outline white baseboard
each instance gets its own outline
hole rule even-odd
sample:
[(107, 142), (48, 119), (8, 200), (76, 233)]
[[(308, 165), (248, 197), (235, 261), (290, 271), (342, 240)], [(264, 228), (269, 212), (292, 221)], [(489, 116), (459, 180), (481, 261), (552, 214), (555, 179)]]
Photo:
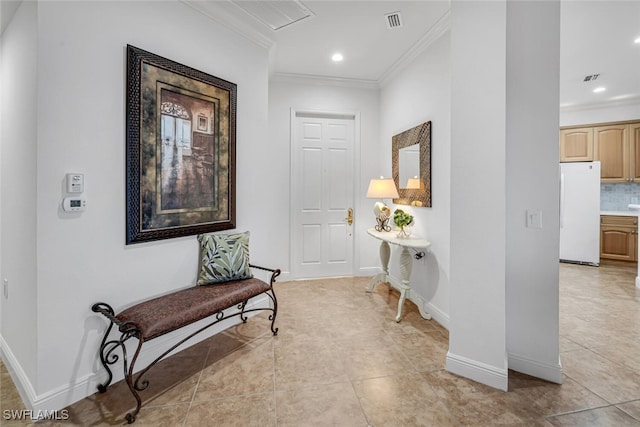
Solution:
[[(407, 298), (412, 301), (431, 315), (433, 319), (448, 330), (449, 328), (449, 316), (430, 302), (428, 304), (422, 296), (417, 293), (414, 289), (411, 289)], [(357, 275), (366, 277), (370, 276), (374, 276), (378, 274), (382, 271), (380, 267), (361, 267)]]
[[(36, 393), (34, 388), (26, 373), (6, 342), (2, 336), (0, 336), (0, 355), (11, 377), (24, 404), (27, 409), (34, 409), (33, 404), (36, 398)], [(19, 409), (17, 408), (3, 408), (4, 409)]]
[[(107, 374), (97, 358), (98, 351), (96, 347), (96, 371), (85, 375), (69, 383), (37, 395), (26, 374), (6, 343), (0, 335), (0, 347), (4, 360), (26, 408), (36, 411), (53, 411), (62, 409), (80, 400), (97, 392), (97, 386), (107, 380)], [(200, 321), (145, 343), (136, 363), (136, 373), (145, 367), (172, 345), (204, 326), (213, 319), (207, 317), (204, 321)], [(192, 338), (170, 354), (174, 354), (227, 329), (241, 322), (240, 316), (236, 316), (213, 326)], [(249, 302), (246, 308), (270, 307), (271, 299), (264, 295)], [(120, 361), (109, 367), (113, 373), (112, 384), (123, 379), (122, 357)], [(228, 314), (238, 312), (235, 307), (224, 312)], [(260, 312), (248, 313), (248, 317), (254, 316)]]
[(487, 365), (483, 363), (448, 352), (446, 359), (446, 370), (450, 372), (489, 386), (505, 391), (508, 389), (508, 370), (498, 368), (494, 366)]
[(449, 331), (449, 315), (444, 312), (430, 302), (425, 304), (425, 308), (428, 313), (431, 314), (432, 318), (438, 322), (442, 326)]
[(382, 271), (380, 267), (360, 267), (357, 273), (358, 276), (374, 276)]
[(552, 365), (535, 361), (519, 355), (510, 353), (508, 357), (508, 363), (509, 369), (559, 384), (562, 384), (563, 380), (563, 371), (560, 358), (558, 358), (558, 365)]
[(285, 271), (281, 271), (281, 273), (276, 280), (276, 284), (278, 282), (284, 282), (291, 281), (291, 272)]

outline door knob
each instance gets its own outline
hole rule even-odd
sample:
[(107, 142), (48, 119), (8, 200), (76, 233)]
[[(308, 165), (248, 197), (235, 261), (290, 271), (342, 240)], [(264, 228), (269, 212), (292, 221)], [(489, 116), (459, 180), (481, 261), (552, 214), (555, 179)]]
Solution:
[(348, 208), (347, 216), (345, 219), (349, 225), (352, 225), (353, 221), (353, 210), (352, 208)]

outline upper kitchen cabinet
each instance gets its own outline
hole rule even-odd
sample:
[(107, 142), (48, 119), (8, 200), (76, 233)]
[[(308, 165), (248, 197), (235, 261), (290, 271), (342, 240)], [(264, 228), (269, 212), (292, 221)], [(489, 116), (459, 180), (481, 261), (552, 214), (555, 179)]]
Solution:
[(636, 182), (640, 182), (640, 123), (633, 123), (629, 124), (618, 124), (594, 127), (594, 160), (599, 160), (601, 163), (601, 181), (613, 183)]
[(608, 126), (600, 126), (594, 128), (594, 142), (595, 160), (601, 161), (601, 182), (630, 182), (632, 174), (630, 172), (630, 149), (628, 136), (629, 130), (628, 125), (610, 125)]
[(587, 125), (579, 127), (568, 127), (560, 129), (560, 162), (574, 162), (601, 161), (601, 183), (628, 183), (633, 182), (640, 183), (640, 121), (628, 121)]
[(640, 182), (640, 123), (634, 123), (629, 125), (630, 148), (631, 164), (632, 170), (631, 177), (634, 182)]
[(585, 128), (562, 129), (560, 132), (560, 162), (575, 162), (590, 161), (594, 160), (594, 154), (593, 150), (594, 146), (594, 136), (593, 127), (583, 127)]

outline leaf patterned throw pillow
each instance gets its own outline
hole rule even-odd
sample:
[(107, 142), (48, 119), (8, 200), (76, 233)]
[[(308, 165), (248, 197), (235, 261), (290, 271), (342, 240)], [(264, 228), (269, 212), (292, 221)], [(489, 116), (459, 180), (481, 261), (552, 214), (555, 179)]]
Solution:
[(200, 246), (199, 275), (198, 273), (197, 285), (205, 285), (251, 278), (252, 274), (249, 264), (249, 231), (243, 233), (229, 234), (215, 234), (199, 235), (198, 239)]

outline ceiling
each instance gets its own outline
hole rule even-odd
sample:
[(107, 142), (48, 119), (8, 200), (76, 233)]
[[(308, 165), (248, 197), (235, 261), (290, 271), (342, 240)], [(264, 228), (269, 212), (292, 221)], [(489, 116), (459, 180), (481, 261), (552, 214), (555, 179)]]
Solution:
[[(450, 2), (446, 0), (391, 1), (369, 0), (278, 0), (274, 1), (226, 0), (180, 0), (221, 24), (231, 28), (270, 51), (270, 69), (272, 77), (310, 77), (356, 85), (378, 87), (417, 55), (448, 28)], [(609, 105), (640, 104), (640, 43), (633, 43), (640, 35), (640, 0), (615, 1), (575, 0), (562, 0), (561, 5), (561, 41), (560, 106), (564, 109)], [(253, 3), (263, 8), (273, 3), (286, 20), (300, 6), (309, 16), (274, 31), (255, 17), (256, 12), (250, 10)], [(0, 12), (2, 32), (10, 20), (21, 0), (0, 0)], [(400, 11), (402, 27), (388, 29), (385, 14)], [(345, 59), (339, 63), (332, 62), (329, 57), (336, 52), (342, 53)], [(584, 82), (585, 76), (599, 74), (596, 80)], [(604, 92), (592, 93), (598, 85), (607, 88)]]
[[(381, 85), (424, 47), (448, 29), (449, 1), (420, 0), (416, 1), (358, 1), (294, 0), (287, 3), (299, 3), (313, 15), (274, 31), (245, 11), (245, 4), (264, 3), (282, 4), (283, 0), (254, 2), (246, 0), (208, 1), (182, 0), (220, 23), (232, 28), (259, 44), (271, 50), (271, 76), (319, 77), (355, 84)], [(563, 109), (581, 108), (595, 106), (640, 103), (640, 43), (634, 45), (634, 40), (640, 36), (640, 1), (619, 1), (569, 0), (561, 2), (561, 39), (560, 104)], [(391, 12), (401, 12), (403, 27), (391, 29), (387, 27), (385, 15)], [(334, 64), (330, 59), (334, 52), (343, 53), (345, 60)], [(585, 75), (599, 74), (596, 80), (584, 82)], [(604, 92), (593, 93), (593, 89), (599, 86), (607, 87)]]
[[(640, 37), (640, 1), (563, 1), (561, 8), (561, 41), (560, 104), (562, 108), (569, 108), (608, 104), (640, 104), (640, 43), (633, 42)], [(595, 81), (584, 82), (585, 76), (599, 74)], [(606, 88), (605, 92), (594, 93), (593, 89), (601, 86)]]
[[(350, 83), (377, 86), (414, 53), (446, 30), (448, 26), (447, 18), (450, 5), (448, 0), (411, 1), (349, 0), (334, 1), (326, 0), (280, 0), (270, 1), (230, 0), (220, 1), (182, 0), (218, 22), (239, 32), (255, 42), (271, 50), (271, 74), (329, 78)], [(300, 4), (311, 12), (310, 16), (274, 31), (246, 11), (246, 5), (251, 3), (270, 4), (277, 8), (286, 3)], [(385, 15), (400, 11), (402, 26), (389, 29)], [(345, 56), (341, 63), (332, 62), (331, 57), (336, 51)]]

